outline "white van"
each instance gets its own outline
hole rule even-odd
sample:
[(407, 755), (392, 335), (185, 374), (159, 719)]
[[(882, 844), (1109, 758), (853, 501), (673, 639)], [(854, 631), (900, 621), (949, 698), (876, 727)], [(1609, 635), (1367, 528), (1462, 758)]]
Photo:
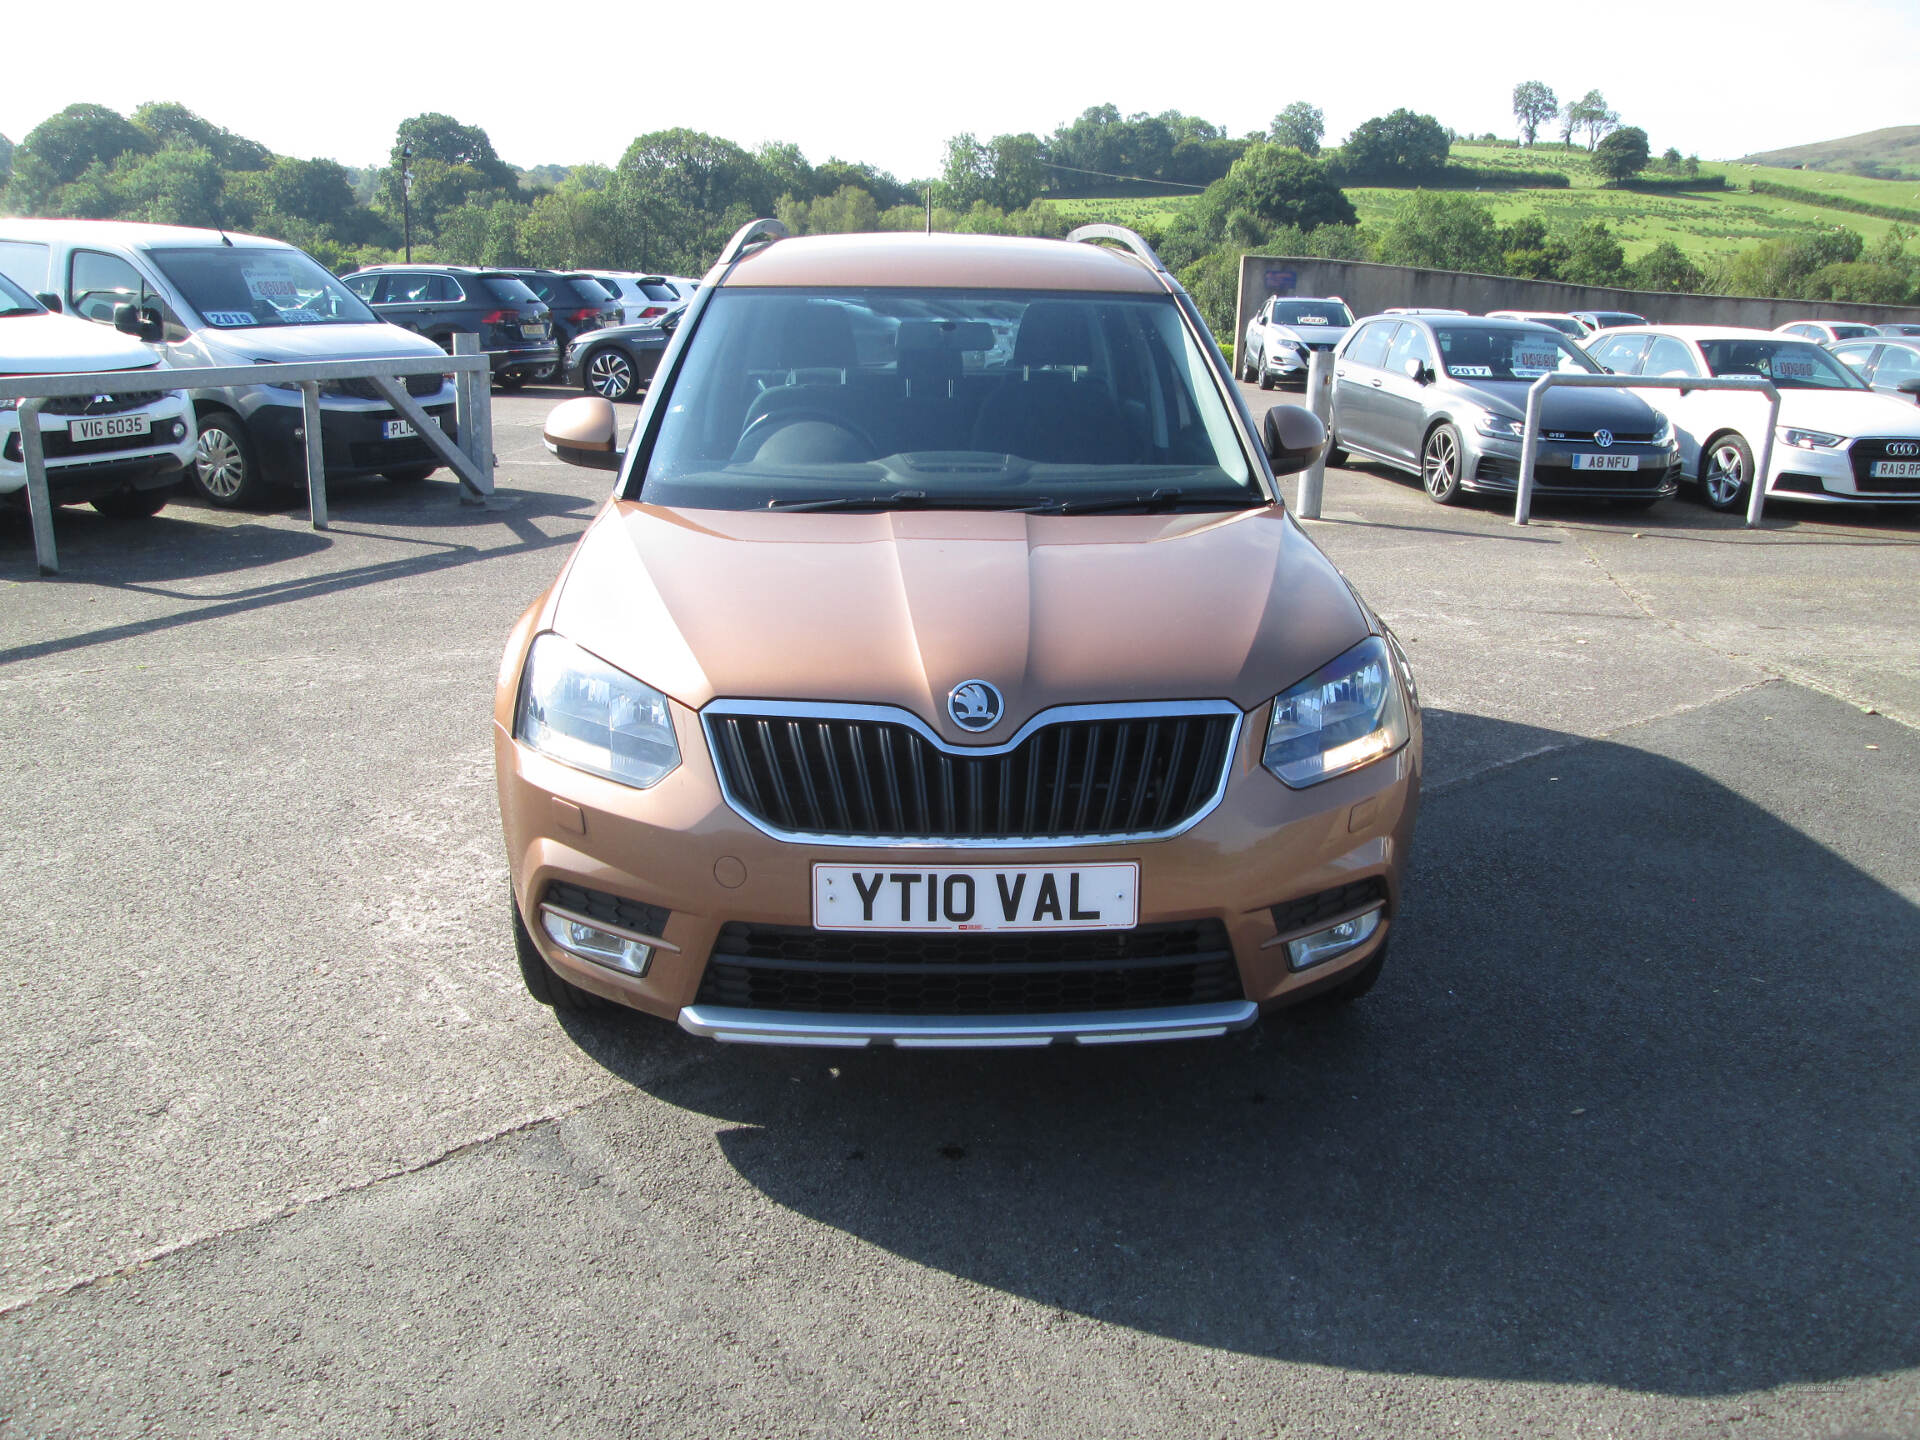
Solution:
[[(445, 353), (431, 341), (383, 321), (309, 255), (278, 240), (190, 228), (105, 221), (0, 218), (0, 272), (37, 297), (77, 316), (138, 336), (175, 367), (427, 356)], [(199, 435), (190, 479), (209, 502), (224, 506), (258, 504), (272, 483), (305, 483), (301, 396), (297, 387), (259, 385), (190, 391)], [(324, 459), (329, 477), (378, 473), (396, 481), (419, 480), (439, 467), (437, 455), (382, 398), (369, 380), (347, 380), (322, 386)], [(455, 431), (452, 387), (441, 375), (408, 376), (406, 386), (451, 437)]]
[[(125, 388), (113, 393), (52, 398), (42, 407), (40, 424), (49, 495), (55, 503), (91, 502), (102, 513), (118, 517), (143, 517), (157, 514), (195, 456), (193, 409), (183, 392)], [(83, 375), (106, 371), (159, 369), (157, 357), (142, 343), (51, 311), (21, 288), (0, 275), (0, 375)], [(16, 399), (0, 396), (0, 504), (25, 504), (26, 465)]]

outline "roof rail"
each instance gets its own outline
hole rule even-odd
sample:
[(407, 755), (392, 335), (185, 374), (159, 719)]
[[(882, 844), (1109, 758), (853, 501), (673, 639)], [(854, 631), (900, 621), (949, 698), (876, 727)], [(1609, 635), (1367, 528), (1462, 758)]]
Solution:
[(1070, 242), (1091, 242), (1107, 240), (1119, 243), (1156, 271), (1165, 274), (1169, 273), (1163, 263), (1148, 243), (1135, 231), (1119, 225), (1096, 223), (1076, 227), (1065, 238)]
[(729, 264), (741, 258), (749, 247), (759, 241), (771, 241), (791, 236), (788, 227), (781, 221), (771, 218), (760, 218), (741, 227), (725, 245), (716, 263), (724, 265)]

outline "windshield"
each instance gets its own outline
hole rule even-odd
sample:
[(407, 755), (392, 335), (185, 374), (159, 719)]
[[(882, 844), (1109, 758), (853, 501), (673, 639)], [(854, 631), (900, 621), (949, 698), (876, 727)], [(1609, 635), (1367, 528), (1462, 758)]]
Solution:
[(1865, 383), (1821, 347), (1802, 340), (1724, 339), (1700, 341), (1710, 374), (1716, 377), (1750, 375), (1768, 377), (1779, 389), (1868, 389)]
[(1286, 325), (1345, 327), (1353, 324), (1353, 317), (1345, 305), (1336, 301), (1298, 301), (1294, 302), (1276, 302), (1273, 308), (1272, 317), (1274, 323)]
[(1534, 380), (1548, 373), (1598, 373), (1595, 364), (1556, 332), (1543, 326), (1523, 329), (1448, 325), (1435, 325), (1434, 330), (1442, 355), (1442, 364), (1451, 377), (1467, 379)]
[(40, 313), (44, 307), (5, 276), (0, 274), (0, 316), (7, 316)]
[(1851, 339), (1872, 335), (1874, 331), (1873, 327), (1863, 324), (1836, 324), (1831, 327), (1836, 339)]
[(641, 497), (653, 503), (708, 508), (988, 508), (1011, 509), (1233, 508), (1267, 503), (1233, 425), (1226, 399), (1171, 296), (886, 289), (866, 290), (722, 289), (707, 306), (673, 387), (641, 484)]
[(249, 328), (325, 324), (382, 324), (367, 305), (303, 252), (289, 248), (215, 246), (189, 249), (157, 249), (151, 252), (153, 262), (208, 324), (217, 328)]
[(1633, 325), (1642, 325), (1647, 323), (1645, 317), (1629, 312), (1590, 312), (1599, 328), (1608, 328)]

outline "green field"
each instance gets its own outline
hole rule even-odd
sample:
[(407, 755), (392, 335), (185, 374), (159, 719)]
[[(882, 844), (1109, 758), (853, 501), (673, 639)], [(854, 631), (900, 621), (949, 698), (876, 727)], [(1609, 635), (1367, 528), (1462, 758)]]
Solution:
[[(1502, 225), (1533, 215), (1557, 230), (1604, 220), (1631, 260), (1669, 239), (1697, 263), (1730, 255), (1762, 241), (1842, 227), (1857, 230), (1871, 243), (1895, 227), (1895, 222), (1749, 191), (1750, 181), (1758, 179), (1883, 206), (1920, 210), (1920, 182), (1875, 180), (1849, 175), (1734, 164), (1701, 164), (1702, 175), (1724, 175), (1730, 189), (1717, 191), (1647, 193), (1602, 189), (1587, 164), (1585, 149), (1458, 144), (1451, 153), (1458, 163), (1480, 167), (1564, 171), (1571, 181), (1570, 189), (1486, 188), (1469, 191), (1488, 205)], [(1117, 222), (1151, 235), (1187, 202), (1187, 197), (1087, 198), (1051, 202), (1070, 222)], [(1384, 226), (1405, 190), (1354, 187), (1347, 192), (1365, 226)]]

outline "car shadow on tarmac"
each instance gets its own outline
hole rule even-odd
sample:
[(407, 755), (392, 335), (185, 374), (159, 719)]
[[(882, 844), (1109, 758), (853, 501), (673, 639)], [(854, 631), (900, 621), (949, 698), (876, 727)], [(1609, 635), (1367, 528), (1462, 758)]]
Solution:
[[(659, 1100), (716, 1118), (716, 1143), (736, 1172), (790, 1211), (919, 1264), (1056, 1308), (1196, 1344), (1353, 1370), (1612, 1386), (1679, 1395), (1715, 1395), (1879, 1373), (1920, 1364), (1920, 1247), (1916, 1241), (1920, 909), (1833, 848), (1911, 869), (1911, 847), (1873, 838), (1909, 826), (1920, 748), (1910, 733), (1794, 687), (1772, 686), (1727, 701), (1716, 720), (1740, 740), (1670, 726), (1667, 747), (1746, 777), (1749, 799), (1685, 760), (1622, 745), (1549, 733), (1459, 714), (1434, 727), (1434, 743), (1534, 756), (1429, 797), (1386, 975), (1370, 998), (1319, 1023), (1279, 1021), (1223, 1042), (981, 1055), (720, 1050), (665, 1072), (661, 1059), (702, 1053), (677, 1033), (617, 1020), (572, 1026), (582, 1048)], [(1815, 794), (1846, 805), (1843, 842), (1816, 840), (1782, 817)]]

